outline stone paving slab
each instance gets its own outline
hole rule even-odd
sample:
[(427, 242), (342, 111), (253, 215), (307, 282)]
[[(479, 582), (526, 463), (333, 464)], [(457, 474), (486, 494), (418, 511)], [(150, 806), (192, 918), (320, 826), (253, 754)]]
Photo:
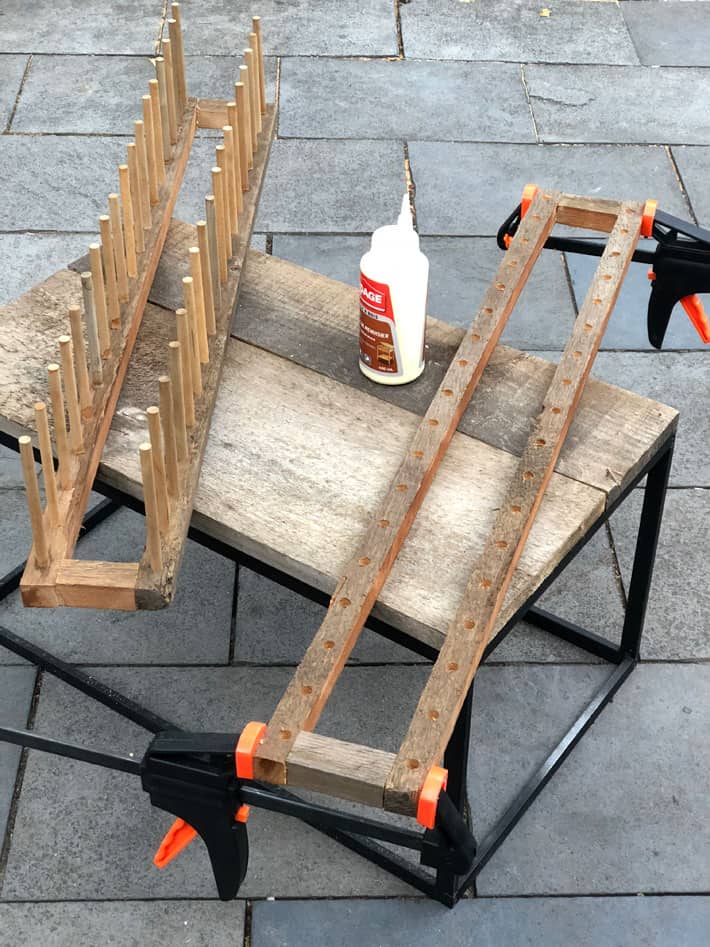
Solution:
[[(648, 340), (646, 319), (650, 295), (651, 284), (648, 278), (649, 264), (631, 263), (602, 342), (602, 349), (621, 349), (655, 351)], [(681, 306), (677, 304), (670, 321), (664, 343), (663, 349), (704, 349), (705, 346)], [(566, 253), (566, 259), (577, 306), (581, 306), (595, 270), (599, 262), (598, 258)], [(655, 249), (656, 241), (640, 241), (650, 249)], [(710, 297), (705, 296), (705, 305), (710, 307)]]
[(414, 58), (456, 60), (511, 60), (515, 62), (611, 63), (636, 64), (638, 60), (619, 8), (615, 3), (595, 4), (570, 0), (549, 4), (551, 16), (540, 16), (542, 5), (535, 0), (508, 0), (503, 5), (495, 0), (479, 0), (474, 4), (464, 4), (456, 0), (417, 0), (400, 8), (405, 56)]
[[(9, 727), (22, 728), (26, 726), (31, 704), (35, 680), (35, 669), (20, 667), (0, 667), (0, 725)], [(4, 839), (15, 785), (16, 776), (21, 754), (21, 748), (0, 741), (0, 847)]]
[(672, 152), (692, 206), (699, 224), (710, 229), (710, 193), (707, 187), (707, 168), (710, 161), (710, 148), (701, 146), (693, 147), (686, 147), (681, 146), (673, 148)]
[(29, 57), (22, 55), (0, 55), (0, 129), (5, 130), (11, 117), (20, 89), (23, 76)]
[[(5, 900), (141, 899), (215, 897), (214, 883), (203, 844), (193, 843), (163, 872), (152, 867), (152, 854), (173, 820), (169, 815), (152, 808), (137, 778), (30, 751), (2, 893)], [(254, 809), (250, 817), (250, 869), (241, 893), (243, 897), (310, 897), (387, 896), (415, 893), (405, 884), (295, 820)], [(251, 719), (268, 720), (292, 673), (290, 669), (222, 668), (96, 668), (97, 677), (184, 727), (218, 731), (237, 730)], [(424, 668), (347, 668), (323, 717), (321, 732), (338, 732), (346, 739), (372, 739), (391, 750), (402, 736), (421, 685)], [(46, 675), (35, 724), (37, 730), (122, 754), (141, 754), (150, 739), (147, 733)]]
[[(428, 310), (442, 320), (461, 327), (468, 327), (487, 287), (493, 278), (503, 255), (492, 238), (424, 238), (420, 244), (430, 263)], [(574, 310), (561, 255), (549, 252), (541, 258), (522, 294), (503, 336), (504, 343), (528, 350), (553, 348), (562, 344), (574, 320)], [(272, 254), (353, 285), (358, 285), (360, 257), (369, 247), (369, 236), (274, 236)], [(397, 218), (393, 210), (381, 223)]]
[(640, 60), (644, 65), (704, 66), (709, 65), (707, 43), (710, 32), (710, 7), (705, 3), (686, 3), (681, 7), (678, 2), (667, 2), (659, 3), (654, 0), (636, 0), (619, 4)]
[(609, 66), (563, 66), (531, 65), (525, 67), (525, 79), (540, 140), (544, 142), (690, 143), (697, 144), (710, 143), (710, 119), (702, 104), (707, 82), (707, 73), (704, 69), (649, 68), (637, 69)]
[(93, 231), (98, 229), (98, 215), (105, 213), (106, 195), (118, 188), (117, 166), (125, 160), (126, 139), (76, 136), (22, 136), (0, 135), (0, 219), (2, 230), (9, 231), (46, 230), (69, 231)]
[[(636, 669), (477, 878), (477, 892), (484, 896), (638, 893), (706, 892), (710, 883), (710, 866), (707, 855), (710, 838), (710, 807), (705, 778), (710, 756), (710, 665), (643, 665)], [(566, 668), (564, 690), (557, 685), (548, 668), (527, 668), (525, 686), (516, 690), (509, 668), (500, 670), (499, 683), (508, 676), (508, 686), (501, 689), (500, 714), (490, 714), (482, 733), (475, 721), (470, 773), (500, 799), (501, 771), (510, 768), (510, 753), (501, 753), (501, 741), (513, 736), (526, 757), (532, 752), (530, 738), (521, 736), (539, 710), (541, 693), (554, 705), (560, 701), (560, 691), (578, 694), (577, 675), (587, 675), (588, 669)], [(481, 798), (475, 780), (470, 788), (473, 802)], [(531, 685), (538, 669), (541, 675), (538, 686)]]
[(402, 145), (395, 142), (369, 141), (277, 141), (273, 145), (255, 225), (256, 231), (284, 233), (309, 232), (368, 233), (396, 215), (406, 188)]
[(594, 376), (674, 407), (680, 411), (680, 415), (671, 478), (672, 486), (710, 486), (710, 466), (707, 446), (710, 441), (710, 415), (708, 405), (707, 354), (698, 352), (685, 353), (663, 352), (643, 353), (603, 352), (597, 357), (593, 370)]
[(18, 233), (4, 234), (0, 233), (0, 306), (10, 302), (66, 265), (69, 261), (82, 255), (87, 252), (88, 245), (94, 238), (94, 233), (78, 234), (44, 234)]
[(28, 6), (25, 0), (2, 0), (2, 29), (0, 33), (0, 52), (119, 54), (153, 54), (158, 36), (161, 19), (160, 5), (153, 0), (123, 0), (119, 6), (109, 0), (96, 0), (88, 16), (85, 0), (41, 0), (32, 4), (32, 15), (28, 16)]
[(673, 168), (665, 149), (653, 146), (626, 147), (610, 145), (532, 145), (520, 144), (421, 142), (409, 142), (409, 153), (416, 190), (416, 205), (420, 233), (430, 235), (493, 235), (518, 203), (524, 186), (529, 183), (585, 196), (644, 201), (651, 195), (658, 199), (662, 208), (677, 216), (688, 217), (688, 211), (681, 194)]
[[(70, 662), (114, 664), (224, 664), (228, 662), (234, 577), (234, 563), (188, 540), (178, 580), (175, 600), (168, 609), (150, 612), (127, 612), (87, 609), (28, 609), (23, 606), (18, 592), (0, 603), (0, 624)], [(135, 513), (123, 509), (110, 517), (79, 542), (77, 549), (77, 558), (122, 561), (138, 560), (145, 542), (144, 518)], [(25, 557), (29, 546), (26, 541), (10, 564), (15, 565)], [(27, 520), (24, 496), (19, 496), (22, 503), (20, 517)]]
[[(261, 16), (264, 51), (270, 55), (329, 56), (397, 56), (398, 52), (395, 11), (389, 0), (363, 0), (358, 5), (356, 15), (344, 15), (342, 4), (334, 0), (296, 0), (285, 5), (279, 0), (263, 0), (254, 9)], [(185, 49), (188, 54), (211, 55), (240, 53), (247, 44), (251, 23), (251, 7), (230, 5), (222, 0), (184, 0), (182, 15)]]
[(710, 897), (667, 896), (663, 897), (581, 898), (557, 899), (548, 898), (502, 899), (479, 898), (462, 901), (451, 911), (438, 904), (423, 900), (315, 901), (258, 902), (253, 906), (250, 947), (286, 947), (297, 944), (322, 945), (338, 944), (342, 947), (386, 944), (390, 947), (438, 947), (443, 943), (455, 947), (535, 947), (598, 947), (612, 944), (616, 947), (705, 947), (710, 919)]
[(243, 902), (182, 901), (134, 901), (112, 902), (103, 901), (43, 903), (0, 904), (0, 943), (7, 946), (43, 944), (47, 947), (71, 947), (100, 944), (109, 947), (163, 947), (166, 943), (174, 947), (235, 947), (242, 942), (245, 910)]
[[(710, 533), (710, 490), (670, 490), (667, 497), (647, 615), (641, 655), (646, 660), (681, 660), (710, 659), (710, 631), (708, 625), (710, 610), (710, 589), (702, 579), (707, 569), (708, 537)], [(633, 560), (635, 528), (640, 516), (643, 496), (641, 491), (636, 491), (612, 517), (611, 527), (625, 589), (629, 588)]]
[(496, 63), (445, 63), (410, 60), (396, 61), (330, 60), (301, 58), (284, 58), (281, 65), (279, 133), (280, 137), (371, 139), (424, 139), (507, 141), (536, 141), (519, 66), (514, 64)]

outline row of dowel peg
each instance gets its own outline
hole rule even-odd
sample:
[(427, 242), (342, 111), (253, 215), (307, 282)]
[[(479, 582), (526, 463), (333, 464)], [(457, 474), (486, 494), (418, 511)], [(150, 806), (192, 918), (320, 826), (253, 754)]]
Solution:
[(159, 573), (163, 567), (162, 540), (168, 533), (174, 508), (181, 496), (182, 472), (189, 467), (191, 456), (190, 432), (198, 422), (194, 403), (203, 396), (203, 369), (210, 361), (210, 339), (217, 331), (216, 314), (220, 312), (223, 287), (229, 276), (229, 264), (239, 232), (239, 217), (244, 205), (243, 193), (249, 190), (249, 171), (253, 166), (266, 107), (262, 45), (259, 18), (254, 16), (249, 48), (244, 51), (244, 63), (240, 68), (233, 101), (227, 103), (228, 124), (223, 127), (223, 141), (216, 146), (216, 163), (211, 172), (213, 192), (205, 198), (205, 219), (196, 223), (197, 245), (189, 249), (190, 275), (182, 279), (184, 306), (176, 311), (176, 340), (169, 342), (169, 374), (159, 377), (159, 405), (147, 408), (149, 440), (138, 446), (145, 507), (147, 557), (153, 572)]

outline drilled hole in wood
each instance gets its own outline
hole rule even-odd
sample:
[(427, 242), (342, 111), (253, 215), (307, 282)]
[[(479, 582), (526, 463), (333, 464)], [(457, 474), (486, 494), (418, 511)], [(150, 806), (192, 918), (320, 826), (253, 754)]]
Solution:
[(498, 281), (495, 285), (497, 290), (501, 291), (505, 290), (505, 284)]
[(346, 597), (342, 597), (339, 601), (339, 603), (340, 607), (344, 608), (348, 607), (351, 603), (350, 599)]
[(529, 238), (525, 237), (521, 238), (520, 237), (520, 242), (524, 244), (528, 244), (529, 242)]
[(472, 333), (471, 336), (471, 340), (475, 342), (480, 342), (481, 338), (480, 334), (476, 333)]
[(324, 642), (323, 646), (325, 650), (331, 650), (333, 649), (335, 645), (334, 641), (330, 640), (328, 640)]
[(378, 526), (383, 529), (389, 526), (390, 525), (390, 521), (386, 519), (380, 519), (378, 522)]
[(608, 281), (612, 279), (612, 275), (610, 274), (606, 274), (606, 273), (602, 275), (602, 277), (603, 279)]
[(537, 438), (534, 443), (536, 447), (544, 447), (546, 444), (546, 440), (543, 438)]
[(573, 352), (573, 358), (578, 359), (580, 359), (582, 356), (582, 352), (577, 350)]
[(572, 383), (570, 378), (563, 378), (562, 380), (562, 384), (568, 386)]
[(588, 322), (584, 324), (584, 330), (588, 332), (592, 330), (594, 325)]
[(423, 451), (419, 450), (414, 450), (412, 453), (415, 458), (420, 459), (424, 456)]
[(446, 388), (442, 390), (442, 394), (447, 397), (452, 397), (454, 393), (452, 389), (448, 388)]
[(399, 492), (406, 492), (408, 488), (408, 484), (400, 483), (396, 485), (396, 490)]
[(629, 232), (628, 229), (629, 228), (620, 228), (620, 231), (618, 231), (622, 234), (626, 234)]
[(447, 663), (447, 669), (448, 671), (453, 673), (453, 672), (457, 671), (459, 666), (457, 662), (451, 662)]
[(526, 470), (523, 474), (523, 480), (528, 481), (530, 481), (534, 479), (534, 475), (532, 471), (528, 470)]
[(480, 311), (485, 315), (489, 315), (493, 313), (493, 309), (490, 307), (485, 307)]
[(593, 298), (593, 303), (596, 305), (600, 305), (602, 304), (602, 300), (600, 297), (597, 297)]
[(431, 426), (434, 427), (438, 426), (439, 422), (437, 419), (429, 419), (427, 423)]
[(508, 542), (504, 540), (498, 540), (495, 544), (497, 548), (502, 549), (506, 549), (508, 546)]
[(465, 367), (469, 364), (467, 359), (462, 358), (457, 361), (457, 364), (461, 367)]
[(370, 557), (366, 556), (364, 556), (359, 558), (358, 562), (360, 566), (365, 566), (369, 565), (371, 561)]
[(487, 589), (491, 587), (492, 583), (491, 579), (485, 578), (481, 580), (480, 584), (482, 588)]
[(610, 254), (612, 257), (616, 257), (620, 256), (620, 251), (616, 250), (612, 250)]
[(521, 513), (521, 506), (516, 504), (512, 504), (514, 505), (511, 505), (511, 511), (514, 513)]
[(281, 729), (279, 734), (281, 739), (286, 740), (290, 739), (292, 735), (291, 731), (287, 729)]
[(301, 693), (306, 696), (310, 695), (312, 693), (313, 689), (311, 685), (303, 685), (301, 689)]
[(513, 258), (512, 258), (507, 261), (507, 265), (512, 267), (517, 265), (517, 260)]
[(419, 760), (413, 758), (407, 759), (407, 767), (412, 770), (415, 770), (419, 768), (420, 764)]
[(465, 629), (469, 630), (473, 630), (476, 624), (475, 620), (471, 618), (465, 618), (463, 621), (463, 625)]
[(431, 710), (430, 710), (428, 715), (430, 720), (435, 721), (439, 718), (440, 714), (438, 710), (434, 709), (433, 709)]
[(551, 412), (554, 414), (558, 414), (561, 413), (561, 409), (560, 408), (555, 406), (551, 408)]
[(541, 220), (540, 215), (536, 214), (532, 214), (534, 215), (531, 215), (533, 220)]

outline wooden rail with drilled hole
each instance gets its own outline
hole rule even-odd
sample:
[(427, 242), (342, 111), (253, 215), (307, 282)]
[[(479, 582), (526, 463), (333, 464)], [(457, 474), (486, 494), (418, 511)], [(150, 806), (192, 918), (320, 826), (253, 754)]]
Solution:
[[(642, 208), (638, 205), (538, 192), (506, 253), (471, 328), (464, 337), (385, 498), (332, 597), (329, 610), (268, 724), (267, 736), (255, 754), (255, 778), (322, 791), (408, 815), (415, 813), (419, 793), (430, 767), (439, 763), (494, 625), (570, 425), (639, 236)], [(391, 568), (454, 431), (548, 234), (557, 222), (611, 233), (606, 249), (508, 491), (423, 693), (407, 735), (397, 755), (311, 733)]]

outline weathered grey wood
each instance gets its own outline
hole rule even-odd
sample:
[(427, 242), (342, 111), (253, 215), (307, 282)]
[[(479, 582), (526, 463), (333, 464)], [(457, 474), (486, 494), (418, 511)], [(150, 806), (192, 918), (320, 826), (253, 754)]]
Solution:
[(619, 207), (617, 220), (546, 396), (544, 407), (535, 422), (524, 451), (461, 600), (438, 657), (425, 686), (385, 787), (384, 804), (388, 810), (409, 814), (415, 812), (422, 785), (429, 770), (441, 760), (485, 648), (490, 639), (497, 616), (542, 501), (558, 455), (570, 425), (639, 238), (642, 206), (624, 204)]
[(395, 761), (395, 755), (382, 750), (366, 747), (305, 731), (301, 731), (294, 742), (288, 761), (288, 781), (290, 786), (331, 794), (340, 798), (379, 808), (383, 807), (383, 787)]
[(294, 674), (269, 723), (266, 736), (256, 751), (255, 776), (279, 783), (286, 783), (286, 760), (299, 731), (313, 729), (410, 530), (461, 418), (538, 256), (555, 222), (557, 194), (539, 191), (499, 267), (477, 313), (411, 441), (381, 503), (373, 511), (368, 527), (340, 580), (323, 621)]

